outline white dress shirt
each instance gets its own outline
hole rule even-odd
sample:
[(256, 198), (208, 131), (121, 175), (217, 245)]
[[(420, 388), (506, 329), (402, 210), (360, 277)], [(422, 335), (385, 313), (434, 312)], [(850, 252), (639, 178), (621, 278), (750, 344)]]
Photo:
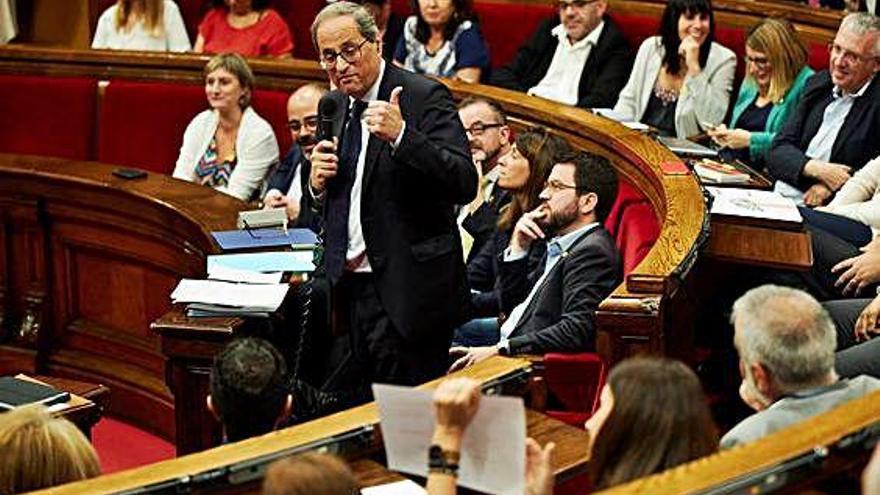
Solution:
[(539, 96), (569, 105), (576, 105), (578, 100), (579, 85), (583, 68), (591, 52), (592, 47), (597, 44), (604, 26), (604, 20), (585, 37), (572, 44), (562, 24), (556, 26), (551, 32), (559, 40), (550, 65), (543, 79), (535, 86), (527, 90), (529, 95)]

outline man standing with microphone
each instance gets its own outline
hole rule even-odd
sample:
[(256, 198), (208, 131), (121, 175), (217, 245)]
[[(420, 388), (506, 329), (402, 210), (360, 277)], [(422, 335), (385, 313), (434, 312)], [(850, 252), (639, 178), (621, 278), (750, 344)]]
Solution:
[(470, 157), (467, 139), (449, 91), (441, 84), (395, 67), (383, 61), (376, 23), (364, 8), (348, 1), (330, 4), (317, 15), (310, 31), (322, 64), (334, 86), (348, 97), (348, 106), (341, 138), (320, 141), (313, 152), (307, 206), (323, 213), (325, 238), (324, 267), (332, 288), (334, 330), (348, 333), (350, 354), (336, 374), (347, 388), (378, 382), (415, 385), (442, 375), (447, 367), (447, 353), (453, 329), (462, 321), (469, 298), (453, 206), (468, 203), (475, 198), (478, 178)]

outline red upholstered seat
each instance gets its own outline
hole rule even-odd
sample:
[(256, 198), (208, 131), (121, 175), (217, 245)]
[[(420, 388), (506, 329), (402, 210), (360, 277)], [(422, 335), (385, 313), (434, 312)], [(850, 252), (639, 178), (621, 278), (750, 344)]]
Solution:
[(636, 52), (643, 41), (648, 38), (658, 33), (659, 27), (659, 17), (640, 15), (623, 14), (610, 9), (608, 14), (615, 23), (620, 29), (628, 41), (634, 53)]
[(827, 69), (829, 65), (829, 57), (830, 57), (827, 45), (823, 43), (812, 42), (808, 44), (808, 65), (817, 71)]
[(544, 412), (550, 416), (577, 427), (583, 427), (584, 423), (595, 411), (599, 404), (599, 393), (605, 381), (606, 368), (600, 357), (594, 353), (579, 353), (575, 354), (557, 353), (549, 353), (544, 355), (545, 377), (548, 392), (563, 405), (563, 410), (548, 410)]
[(317, 60), (317, 56), (311, 39), (310, 28), (313, 21), (320, 10), (327, 5), (326, 0), (274, 0), (271, 5), (285, 20), (290, 30), (294, 40), (294, 58), (310, 60)]
[(283, 91), (273, 90), (261, 90), (257, 89), (255, 93), (252, 104), (256, 112), (270, 123), (278, 141), (281, 158), (285, 155), (292, 143), (290, 134), (287, 127), (287, 118), (286, 105), (289, 97), (289, 93)]
[(82, 160), (93, 158), (94, 138), (94, 122), (96, 110), (96, 83), (93, 79), (81, 78), (0, 75), (0, 152), (43, 155)]
[(208, 107), (203, 86), (179, 84), (114, 80), (106, 88), (100, 115), (98, 161), (140, 168), (159, 173), (172, 174), (179, 153), (185, 128), (195, 115)]
[(660, 226), (652, 206), (641, 192), (625, 181), (620, 181), (617, 198), (605, 222), (605, 227), (615, 239), (623, 260), (623, 271), (625, 275), (630, 273), (646, 255), (658, 237), (660, 230)]
[(517, 51), (533, 33), (540, 22), (547, 18), (557, 15), (557, 11), (551, 5), (537, 4), (499, 4), (486, 2), (474, 4), (475, 10), (479, 18), (481, 32), (489, 47), (492, 68), (496, 68), (505, 65), (513, 58)]

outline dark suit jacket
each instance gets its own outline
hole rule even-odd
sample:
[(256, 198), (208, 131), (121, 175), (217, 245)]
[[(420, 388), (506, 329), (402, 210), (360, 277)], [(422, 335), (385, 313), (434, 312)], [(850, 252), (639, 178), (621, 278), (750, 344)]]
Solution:
[[(387, 102), (393, 87), (402, 86), (400, 106), (406, 125), (400, 144), (396, 150), (374, 136), (370, 136), (367, 147), (361, 198), (361, 223), (366, 243), (366, 250), (381, 303), (395, 327), (404, 338), (426, 344), (442, 342), (448, 345), (453, 329), (464, 320), (469, 302), (461, 244), (453, 208), (454, 204), (466, 204), (476, 197), (477, 173), (472, 163), (467, 139), (449, 90), (438, 82), (400, 69), (387, 62), (377, 98)], [(311, 201), (311, 194), (304, 194), (307, 203)]]
[(473, 239), (472, 246), (467, 258), (466, 262), (469, 266), (472, 261), (476, 257), (486, 243), (490, 241), (497, 229), (497, 224), (501, 208), (502, 208), (510, 202), (511, 196), (507, 191), (501, 190), (496, 185), (493, 193), (493, 197), (488, 201), (480, 205), (477, 210), (465, 217), (461, 226)]
[(310, 169), (310, 163), (304, 157), (301, 147), (297, 144), (293, 144), (286, 156), (282, 160), (273, 172), (268, 181), (267, 190), (276, 189), (286, 195), (289, 190), (297, 169), (302, 165), (301, 182), (302, 190), (306, 191)]
[[(603, 30), (595, 47), (593, 47), (581, 73), (577, 106), (584, 108), (609, 108), (614, 106), (621, 90), (629, 78), (634, 56), (626, 39), (611, 19), (605, 15)], [(540, 82), (548, 71), (559, 40), (551, 34), (552, 29), (560, 23), (558, 16), (542, 23), (530, 39), (520, 48), (512, 61), (503, 67), (493, 72), (490, 84), (501, 87), (525, 92)]]
[[(496, 229), (490, 239), (485, 243), (477, 254), (467, 264), (467, 272), (468, 280), (471, 289), (478, 292), (471, 294), (471, 300), (472, 312), (470, 318), (474, 318), (498, 316), (502, 313), (508, 314), (521, 300), (512, 300), (508, 297), (503, 308), (501, 304), (501, 294), (502, 290), (499, 266), (504, 251), (509, 245), (512, 229), (501, 231)], [(529, 251), (524, 273), (530, 273), (541, 265), (546, 248), (546, 244), (540, 240), (534, 242)]]
[[(622, 279), (621, 257), (610, 234), (602, 226), (596, 226), (582, 235), (561, 258), (552, 269), (530, 302), (509, 339), (511, 354), (537, 354), (549, 352), (582, 352), (595, 350), (595, 328), (594, 313), (600, 302), (610, 294)], [(508, 300), (524, 300), (544, 269), (543, 264), (526, 276), (527, 258), (499, 264), (502, 283), (502, 302)]]
[[(833, 99), (832, 91), (833, 85), (829, 72), (825, 70), (817, 73), (808, 80), (800, 103), (778, 133), (769, 151), (767, 159), (769, 172), (776, 179), (783, 180), (802, 189), (808, 188), (812, 183), (801, 175), (803, 168), (809, 159), (804, 153), (821, 125), (826, 108)], [(880, 77), (876, 77), (866, 90), (864, 94), (856, 99), (839, 132), (833, 146), (830, 161), (847, 165), (854, 169), (859, 169), (870, 160), (880, 155)]]

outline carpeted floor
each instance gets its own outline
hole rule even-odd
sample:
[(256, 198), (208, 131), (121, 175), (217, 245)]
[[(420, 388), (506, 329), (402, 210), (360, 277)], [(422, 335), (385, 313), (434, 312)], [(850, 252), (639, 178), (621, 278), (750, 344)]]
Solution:
[(175, 457), (175, 449), (174, 445), (152, 434), (112, 418), (103, 417), (92, 430), (92, 442), (99, 455), (103, 473), (105, 474), (141, 466)]

